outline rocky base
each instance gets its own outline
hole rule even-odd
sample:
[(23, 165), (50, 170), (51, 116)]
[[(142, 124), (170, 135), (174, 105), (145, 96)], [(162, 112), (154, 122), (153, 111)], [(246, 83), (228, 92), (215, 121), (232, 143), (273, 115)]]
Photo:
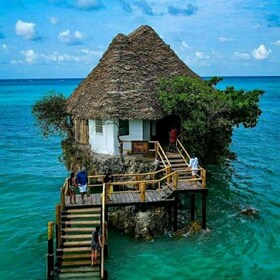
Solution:
[(151, 240), (155, 237), (159, 235), (164, 233), (169, 227), (168, 222), (168, 217), (166, 209), (162, 207), (154, 207), (144, 212), (142, 212), (140, 208), (135, 206), (131, 206), (127, 207), (121, 207), (111, 212), (109, 218), (109, 224), (114, 227), (131, 236), (138, 239)]

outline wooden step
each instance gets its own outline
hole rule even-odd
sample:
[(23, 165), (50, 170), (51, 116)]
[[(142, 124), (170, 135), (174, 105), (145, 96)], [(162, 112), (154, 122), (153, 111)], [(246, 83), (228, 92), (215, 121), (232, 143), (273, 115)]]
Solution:
[(69, 208), (64, 212), (73, 213), (99, 213), (101, 212), (101, 208), (79, 208), (77, 209), (73, 208)]
[(75, 221), (69, 220), (71, 221), (63, 221), (60, 223), (62, 223), (66, 225), (98, 225), (100, 224), (100, 220), (91, 220)]
[(69, 214), (67, 215), (61, 215), (61, 218), (73, 219), (82, 218), (100, 218), (100, 214)]
[(90, 272), (66, 273), (59, 274), (59, 279), (91, 279), (91, 280), (100, 279), (100, 272), (98, 271), (94, 271)]
[(183, 167), (187, 168), (189, 166), (184, 162), (180, 163), (173, 164), (171, 165), (172, 169), (174, 167)]
[(91, 244), (91, 240), (86, 240), (88, 241), (65, 241), (63, 244), (63, 246), (67, 247), (82, 246), (90, 246)]
[[(186, 163), (184, 159), (181, 157), (179, 158), (173, 158), (169, 159), (170, 164), (175, 163), (182, 162)], [(165, 163), (167, 163), (166, 160)]]
[(68, 267), (62, 268), (58, 271), (62, 273), (79, 272), (84, 272), (99, 271), (99, 267), (97, 266), (92, 266), (94, 267), (88, 266), (86, 267), (73, 267), (75, 268)]
[(73, 228), (74, 227), (70, 228), (63, 228), (62, 231), (67, 232), (91, 232), (91, 234), (94, 229), (95, 231), (95, 228), (93, 227), (77, 227)]
[(62, 265), (62, 267), (77, 266), (84, 266), (91, 265), (91, 259), (87, 260), (76, 260), (66, 261), (62, 261), (61, 267)]
[(86, 253), (88, 254), (64, 254), (60, 257), (63, 259), (76, 259), (76, 258), (80, 259), (87, 258), (91, 258), (91, 253)]
[(168, 159), (177, 158), (182, 158), (182, 156), (178, 153), (169, 153), (167, 152), (166, 154)]
[(73, 253), (82, 252), (91, 252), (91, 248), (89, 247), (76, 247), (72, 248), (65, 248), (57, 249), (57, 252), (67, 253), (71, 253), (75, 252)]
[(92, 238), (92, 234), (79, 234), (81, 235), (77, 234), (79, 235), (75, 234), (69, 234), (65, 235), (62, 235), (61, 238), (64, 239), (90, 239)]

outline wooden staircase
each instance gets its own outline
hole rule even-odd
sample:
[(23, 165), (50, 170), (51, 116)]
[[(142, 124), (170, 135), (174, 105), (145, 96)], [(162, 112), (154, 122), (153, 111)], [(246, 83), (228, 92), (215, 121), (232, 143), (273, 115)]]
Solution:
[(57, 249), (57, 279), (100, 279), (100, 265), (99, 267), (100, 259), (97, 264), (99, 265), (91, 266), (91, 244), (92, 232), (98, 224), (100, 226), (101, 208), (91, 207), (78, 208), (77, 206), (68, 208), (61, 213), (61, 248)]
[[(184, 171), (187, 169), (188, 165), (187, 160), (179, 153), (171, 153), (167, 152), (166, 155), (170, 163), (172, 172), (177, 171), (178, 171), (179, 179), (185, 179), (190, 178), (190, 174), (186, 175), (188, 174)], [(160, 168), (164, 168), (164, 165), (162, 161), (160, 164)]]

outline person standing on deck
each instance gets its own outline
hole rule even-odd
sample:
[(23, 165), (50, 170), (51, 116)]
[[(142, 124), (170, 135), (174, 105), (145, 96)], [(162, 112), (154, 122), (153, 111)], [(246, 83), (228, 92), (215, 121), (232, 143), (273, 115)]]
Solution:
[(195, 179), (196, 177), (197, 172), (198, 168), (198, 158), (193, 154), (192, 154), (190, 159), (188, 167), (191, 168), (192, 172), (191, 171), (192, 175), (192, 179)]
[(174, 126), (169, 133), (169, 143), (168, 152), (174, 152), (176, 149), (176, 144), (178, 133), (176, 128)]
[(102, 246), (101, 231), (100, 226), (96, 226), (96, 227), (95, 231), (92, 232), (91, 249), (92, 249), (91, 260), (91, 264), (92, 266), (97, 264), (97, 259), (98, 253), (99, 253)]
[(113, 173), (112, 175), (112, 170), (110, 169), (107, 171), (105, 171), (105, 176), (103, 181), (106, 185), (106, 191), (108, 195), (108, 199), (110, 200), (110, 198), (109, 193), (110, 195), (113, 191), (113, 187), (110, 188), (112, 189), (108, 189), (109, 185), (110, 182), (111, 184), (114, 180)]
[(77, 184), (79, 188), (81, 195), (82, 203), (84, 204), (86, 202), (84, 198), (87, 189), (88, 181), (88, 177), (85, 166), (83, 167), (81, 171), (77, 174), (76, 181)]
[(73, 170), (70, 174), (70, 177), (68, 182), (69, 190), (70, 200), (70, 204), (72, 204), (74, 199), (74, 203), (76, 206), (76, 189), (77, 185), (76, 182), (75, 173)]

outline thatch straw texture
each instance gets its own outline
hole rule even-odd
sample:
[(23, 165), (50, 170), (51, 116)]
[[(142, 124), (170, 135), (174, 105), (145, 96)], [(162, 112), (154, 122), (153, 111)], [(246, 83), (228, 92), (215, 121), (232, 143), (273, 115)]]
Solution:
[(68, 111), (74, 118), (85, 119), (144, 119), (155, 120), (163, 117), (163, 113), (156, 95), (156, 89), (161, 79), (177, 75), (182, 75), (198, 77), (163, 41), (151, 27), (147, 26), (142, 26), (127, 36), (119, 34), (114, 38), (108, 49), (104, 54), (99, 63), (85, 79), (80, 84), (75, 90), (68, 100)]

